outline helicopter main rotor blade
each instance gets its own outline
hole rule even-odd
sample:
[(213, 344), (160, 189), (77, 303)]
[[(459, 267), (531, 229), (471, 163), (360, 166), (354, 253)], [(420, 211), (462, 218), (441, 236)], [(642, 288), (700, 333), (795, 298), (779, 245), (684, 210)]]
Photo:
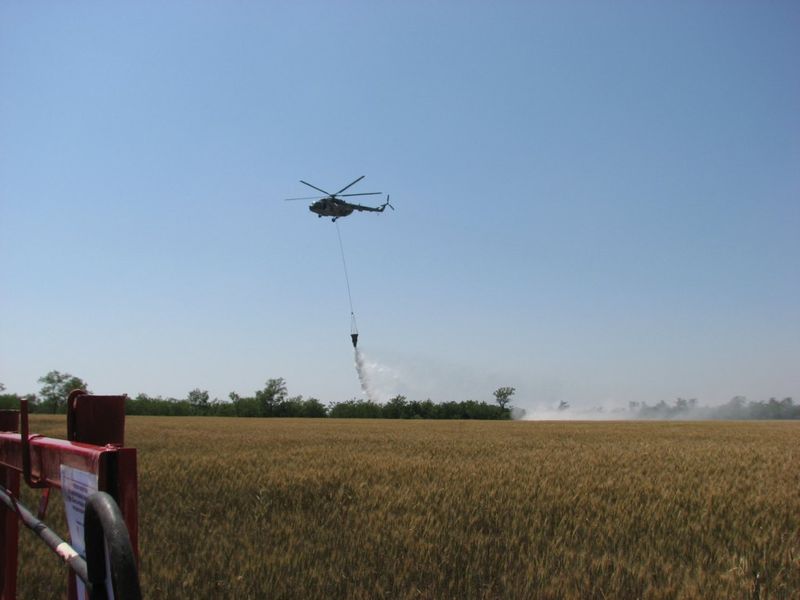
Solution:
[(326, 197), (328, 196), (315, 196), (313, 197), (309, 197), (289, 198), (283, 200), (285, 201), (289, 201), (308, 200), (312, 200), (321, 199)]
[(327, 196), (333, 196), (336, 194), (331, 194), (328, 192), (309, 183), (302, 180), (300, 180), (300, 183), (302, 183), (316, 190), (321, 192)]
[(373, 195), (379, 195), (383, 193), (381, 192), (372, 192), (370, 193), (360, 193), (342, 194), (338, 194), (335, 196), (348, 197), (356, 196)]
[(363, 174), (362, 176), (358, 178), (340, 190), (331, 196), (336, 196), (341, 194), (344, 191), (353, 185), (361, 180), (365, 177)]

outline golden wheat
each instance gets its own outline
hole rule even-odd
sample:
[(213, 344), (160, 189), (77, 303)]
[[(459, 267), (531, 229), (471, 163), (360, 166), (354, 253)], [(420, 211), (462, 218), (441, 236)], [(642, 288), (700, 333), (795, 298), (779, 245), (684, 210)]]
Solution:
[[(146, 598), (797, 598), (800, 586), (800, 424), (783, 422), (623, 423), (582, 423), (290, 420), (131, 417), (128, 421), (127, 441), (139, 451), (141, 580)], [(29, 532), (21, 531), (20, 597), (28, 600), (63, 597), (64, 571)], [(63, 438), (64, 418), (36, 416), (33, 431)], [(49, 521), (64, 532), (60, 497), (54, 494)]]

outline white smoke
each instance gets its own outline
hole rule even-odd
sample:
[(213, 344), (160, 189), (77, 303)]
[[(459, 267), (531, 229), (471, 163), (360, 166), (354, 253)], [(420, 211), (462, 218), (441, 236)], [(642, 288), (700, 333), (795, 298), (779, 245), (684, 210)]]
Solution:
[(562, 409), (544, 406), (538, 406), (533, 408), (527, 408), (521, 420), (538, 421), (571, 421), (575, 420), (582, 421), (596, 421), (625, 420), (637, 418), (633, 414), (627, 411), (619, 409), (605, 409), (602, 407), (591, 408), (587, 409), (583, 408), (570, 408)]
[(400, 376), (397, 370), (387, 365), (367, 357), (360, 349), (355, 348), (355, 364), (362, 390), (369, 400), (378, 403), (385, 403), (393, 397), (404, 393), (403, 387), (400, 383)]
[(641, 405), (625, 408), (612, 404), (608, 406), (598, 406), (589, 408), (581, 407), (569, 407), (561, 409), (556, 407), (540, 406), (526, 410), (523, 420), (592, 421), (643, 420), (671, 420), (680, 421), (717, 420), (751, 418), (746, 408), (737, 410), (731, 409), (730, 405), (710, 406), (680, 406), (661, 404), (648, 406)]
[(370, 387), (370, 380), (368, 375), (364, 357), (357, 347), (355, 349), (355, 365), (361, 386), (364, 393), (370, 401), (376, 402), (375, 394)]

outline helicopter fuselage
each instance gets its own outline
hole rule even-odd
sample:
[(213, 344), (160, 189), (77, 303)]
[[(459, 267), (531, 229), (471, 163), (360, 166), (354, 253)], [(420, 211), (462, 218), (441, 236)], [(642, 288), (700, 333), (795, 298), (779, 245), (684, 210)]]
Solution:
[(392, 206), (387, 202), (383, 205), (376, 207), (367, 206), (351, 203), (335, 198), (328, 197), (318, 200), (309, 206), (309, 210), (321, 217), (332, 217), (333, 220), (350, 215), (355, 211), (383, 212), (386, 206)]
[(326, 216), (336, 218), (347, 216), (353, 213), (358, 205), (353, 205), (343, 201), (331, 198), (324, 198), (315, 202), (309, 206), (309, 210), (315, 213), (320, 217)]

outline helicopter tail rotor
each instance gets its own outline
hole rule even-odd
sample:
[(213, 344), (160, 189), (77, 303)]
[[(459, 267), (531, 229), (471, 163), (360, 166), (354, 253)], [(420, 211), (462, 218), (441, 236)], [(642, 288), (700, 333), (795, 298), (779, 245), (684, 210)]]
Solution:
[(387, 199), (385, 203), (381, 206), (381, 213), (387, 206), (393, 210), (395, 210), (393, 206), (392, 206), (389, 201), (390, 197), (387, 193)]

